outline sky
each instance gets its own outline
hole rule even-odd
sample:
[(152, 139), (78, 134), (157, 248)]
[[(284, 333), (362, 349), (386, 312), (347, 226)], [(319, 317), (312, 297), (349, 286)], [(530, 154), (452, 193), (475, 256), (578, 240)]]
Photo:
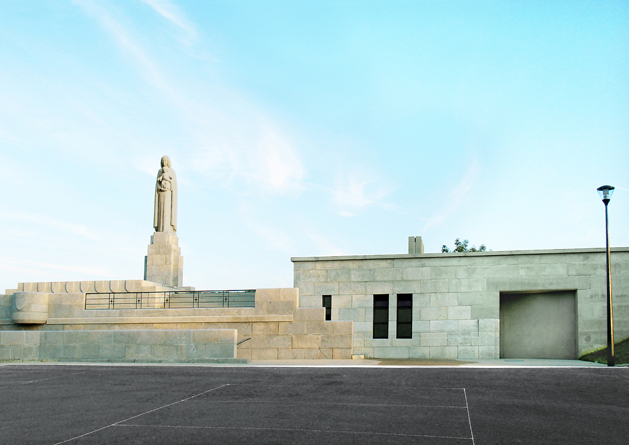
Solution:
[(406, 253), (408, 236), (422, 236), (426, 253), (436, 253), (459, 238), (495, 251), (605, 247), (605, 209), (595, 189), (605, 183), (617, 187), (609, 205), (610, 245), (629, 247), (629, 1), (441, 1), (119, 0), (4, 1), (0, 2), (0, 158), (4, 188), (0, 205), (0, 289), (14, 289), (18, 282), (140, 279), (153, 225), (153, 194), (161, 157), (168, 154), (178, 178), (178, 235), (184, 261), (184, 285), (203, 289), (245, 289), (293, 286), (291, 257)]

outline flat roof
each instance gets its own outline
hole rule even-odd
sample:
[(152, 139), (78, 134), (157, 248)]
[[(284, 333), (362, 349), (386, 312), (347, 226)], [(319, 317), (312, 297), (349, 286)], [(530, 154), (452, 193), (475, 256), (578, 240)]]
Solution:
[[(594, 253), (606, 253), (606, 248), (574, 248), (572, 249), (555, 249), (533, 250), (496, 251), (474, 252), (460, 252), (438, 253), (410, 254), (388, 254), (366, 255), (330, 256), (296, 257), (291, 257), (291, 262), (335, 261), (354, 260), (372, 260), (395, 259), (424, 258), (464, 257), (467, 256), (504, 256), (527, 255), (573, 254)], [(616, 247), (611, 249), (612, 252), (629, 252), (629, 247)]]

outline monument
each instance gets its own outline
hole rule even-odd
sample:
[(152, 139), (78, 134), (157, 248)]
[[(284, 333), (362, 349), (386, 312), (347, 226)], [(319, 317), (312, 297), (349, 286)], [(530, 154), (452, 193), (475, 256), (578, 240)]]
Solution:
[(151, 241), (148, 247), (148, 254), (145, 259), (144, 279), (170, 287), (183, 287), (183, 259), (176, 234), (177, 228), (177, 181), (175, 172), (168, 156), (162, 156), (161, 161), (161, 167), (157, 175), (154, 197), (154, 218), (153, 225), (155, 232), (151, 237)]
[[(177, 179), (169, 158), (164, 156), (155, 182), (153, 233), (145, 261), (145, 280), (70, 281), (22, 282), (0, 295), (0, 361), (203, 362), (286, 359), (377, 358), (422, 358), (467, 360), (507, 358), (575, 357), (605, 344), (606, 332), (605, 306), (606, 282), (604, 272), (605, 252), (602, 248), (496, 252), (424, 253), (422, 237), (410, 236), (408, 254), (390, 254), (294, 258), (294, 289), (202, 290), (182, 286), (183, 264), (177, 237)], [(615, 333), (623, 339), (629, 332), (629, 247), (612, 248), (614, 259), (615, 310), (619, 313)]]
[(144, 280), (66, 281), (18, 283), (17, 287), (0, 294), (0, 361), (65, 361), (191, 363), (241, 363), (251, 359), (314, 359), (351, 358), (353, 321), (325, 321), (325, 308), (300, 308), (299, 303), (299, 290), (294, 288), (230, 290), (196, 290), (182, 285), (183, 263), (177, 236), (177, 179), (168, 156), (163, 156), (154, 187), (153, 233), (145, 260)]

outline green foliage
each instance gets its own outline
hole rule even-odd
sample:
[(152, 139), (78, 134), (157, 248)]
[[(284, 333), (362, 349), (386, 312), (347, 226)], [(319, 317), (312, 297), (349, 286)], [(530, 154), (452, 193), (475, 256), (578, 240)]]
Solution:
[[(628, 338), (618, 343), (615, 343), (614, 350), (615, 364), (629, 364), (629, 338)], [(588, 361), (598, 363), (607, 364), (607, 348), (603, 347), (595, 351), (585, 354), (579, 358), (579, 360)]]
[[(467, 240), (461, 241), (459, 237), (454, 241), (455, 247), (452, 252), (483, 252), (487, 250), (486, 246), (483, 244), (476, 248), (476, 246), (469, 247), (469, 241)], [(442, 247), (442, 253), (448, 253), (450, 252), (449, 248), (444, 244)]]

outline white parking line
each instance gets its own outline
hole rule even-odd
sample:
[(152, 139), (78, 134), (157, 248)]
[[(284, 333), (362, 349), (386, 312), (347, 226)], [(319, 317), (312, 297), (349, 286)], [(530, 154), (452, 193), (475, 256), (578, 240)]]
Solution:
[(371, 432), (359, 431), (337, 430), (307, 429), (275, 428), (269, 427), (265, 428), (261, 427), (235, 427), (207, 426), (194, 426), (172, 425), (154, 424), (156, 425), (130, 424), (117, 424), (111, 426), (120, 427), (138, 427), (185, 429), (211, 429), (234, 430), (270, 431), (298, 432), (317, 433), (351, 434), (360, 435), (392, 436), (403, 437), (441, 438), (444, 439), (469, 440), (473, 440), (473, 438), (467, 437), (444, 436), (436, 435), (427, 435), (400, 433), (391, 433)]
[(283, 405), (314, 405), (312, 404), (327, 405), (354, 406), (377, 407), (398, 407), (421, 408), (444, 408), (467, 409), (467, 406), (441, 405), (429, 405), (407, 404), (383, 404), (361, 403), (328, 402), (309, 401), (305, 402), (295, 402), (283, 401), (279, 402), (275, 400), (263, 401), (265, 400), (236, 400), (232, 401), (228, 400), (219, 400), (215, 401), (207, 401), (206, 403), (226, 404), (227, 403), (246, 403), (248, 404), (259, 403)]
[[(399, 385), (387, 385), (387, 388), (417, 389), (424, 391), (433, 390), (457, 390), (462, 391), (466, 388), (460, 387), (429, 387), (421, 386)], [(382, 388), (382, 385), (346, 385), (342, 383), (343, 388)], [(236, 384), (232, 384), (229, 386), (260, 386), (259, 383), (238, 383)], [(296, 384), (288, 384), (275, 383), (271, 384), (266, 384), (267, 387), (272, 386), (285, 386), (294, 387)], [(302, 387), (310, 386), (319, 388), (320, 384), (301, 384), (300, 382), (299, 386)]]
[(82, 371), (80, 372), (73, 373), (69, 374), (66, 374), (40, 379), (21, 382), (13, 382), (5, 384), (1, 384), (0, 387), (13, 386), (17, 386), (40, 382), (63, 377), (75, 375), (84, 373), (87, 371)]
[[(201, 426), (150, 424), (133, 424), (125, 423), (130, 421), (165, 408), (180, 404), (228, 386), (250, 386), (256, 384), (231, 384), (227, 383), (174, 402), (160, 406), (83, 434), (55, 443), (59, 445), (73, 441), (113, 427), (158, 428), (187, 429), (209, 430), (272, 431), (287, 432), (348, 434), (366, 436), (380, 436), (461, 440), (471, 440), (472, 445), (475, 445), (467, 396), (465, 388), (420, 388), (425, 391), (436, 390), (456, 390), (463, 391), (466, 406), (444, 405), (387, 404), (327, 402), (283, 402), (259, 400), (249, 400), (235, 401), (231, 400), (215, 401), (210, 400), (206, 403), (247, 403), (289, 405), (319, 404), (324, 405), (334, 405), (386, 407), (421, 408), (466, 409), (470, 433), (470, 437), (453, 436), (386, 432), (373, 432), (363, 431), (314, 429), (304, 428), (258, 427)], [(279, 384), (267, 386), (292, 386)], [(400, 386), (400, 388), (413, 388), (406, 386)]]
[[(238, 426), (206, 426), (184, 425), (144, 424), (118, 422), (110, 426), (117, 427), (188, 429), (207, 430), (259, 431), (297, 432), (302, 433), (323, 433), (346, 434), (368, 436), (382, 436), (460, 440), (470, 440), (475, 445), (469, 412), (469, 407), (465, 388), (420, 388), (424, 390), (455, 390), (463, 392), (465, 405), (428, 405), (406, 404), (351, 403), (335, 402), (295, 402), (267, 400), (207, 400), (203, 403), (212, 404), (265, 404), (278, 405), (282, 406), (289, 405), (313, 405), (311, 404), (346, 406), (419, 408), (448, 409), (465, 410), (470, 430), (470, 437), (405, 433), (357, 431), (349, 430), (334, 430), (311, 428), (254, 427)], [(237, 383), (228, 385), (235, 389), (239, 386), (256, 386), (256, 384), (241, 384)], [(294, 386), (289, 384), (273, 384), (265, 386)], [(407, 386), (398, 386), (402, 388), (414, 388)], [(356, 385), (356, 387), (365, 387), (365, 385)], [(309, 387), (318, 385), (305, 385)]]
[(225, 384), (220, 386), (207, 390), (189, 397), (152, 409), (142, 413), (111, 424), (86, 433), (54, 444), (57, 445), (65, 443), (81, 438), (114, 426), (118, 426), (118, 424), (131, 420), (156, 411), (187, 401), (208, 393), (222, 388), (231, 384)]
[(468, 401), (465, 387), (464, 389), (464, 392), (466, 405), (468, 418), (469, 428), (470, 426), (470, 432), (471, 436), (472, 444), (475, 445), (475, 443), (472, 428), (470, 415)]

